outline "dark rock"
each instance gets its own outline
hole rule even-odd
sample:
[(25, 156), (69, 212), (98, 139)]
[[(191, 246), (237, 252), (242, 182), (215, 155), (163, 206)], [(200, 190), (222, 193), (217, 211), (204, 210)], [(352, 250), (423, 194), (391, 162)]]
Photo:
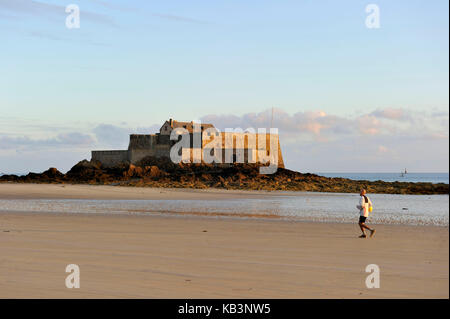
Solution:
[(48, 177), (49, 178), (53, 178), (60, 179), (64, 177), (64, 174), (63, 174), (55, 168), (49, 168), (48, 170), (43, 172), (42, 175), (44, 175)]
[(449, 194), (449, 184), (389, 182), (378, 181), (374, 182), (353, 180), (342, 178), (328, 178), (309, 173), (305, 174), (280, 167), (274, 175), (259, 175), (259, 166), (255, 164), (226, 164), (222, 165), (200, 164), (175, 164), (167, 159), (146, 157), (134, 165), (124, 162), (114, 167), (103, 167), (100, 162), (83, 160), (76, 164), (64, 175), (55, 168), (51, 168), (43, 173), (30, 173), (25, 176), (6, 175), (0, 176), (0, 181), (7, 182), (54, 183), (81, 183), (118, 185), (185, 188), (212, 188), (266, 190), (282, 190), (297, 191), (358, 193), (361, 188), (365, 188), (371, 193), (404, 194)]

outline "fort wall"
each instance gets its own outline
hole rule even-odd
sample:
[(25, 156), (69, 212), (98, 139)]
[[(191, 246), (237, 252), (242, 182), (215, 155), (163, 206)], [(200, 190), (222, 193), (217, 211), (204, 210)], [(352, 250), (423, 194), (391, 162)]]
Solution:
[[(278, 135), (272, 135), (272, 143), (276, 145), (278, 149), (276, 156), (273, 152), (269, 133), (265, 134), (265, 137), (254, 133), (227, 133), (223, 132), (218, 136), (212, 136), (202, 139), (202, 150), (196, 150), (192, 147), (183, 149), (182, 156), (182, 161), (186, 162), (203, 161), (203, 149), (207, 146), (213, 149), (213, 145), (208, 145), (210, 142), (222, 140), (221, 157), (221, 163), (237, 162), (241, 162), (238, 153), (240, 152), (243, 156), (243, 163), (273, 162), (276, 158), (278, 167), (284, 168), (284, 161), (282, 155), (281, 148)], [(231, 159), (226, 158), (226, 150), (231, 150)], [(225, 134), (230, 134), (228, 142)], [(264, 150), (264, 156), (259, 150)], [(264, 144), (260, 145), (260, 140), (262, 140)]]
[[(271, 148), (278, 147), (278, 167), (284, 168), (284, 164), (278, 135), (272, 135), (272, 145), (270, 144), (271, 136), (268, 132), (265, 136), (256, 133), (230, 132), (221, 132), (213, 133), (205, 132), (201, 140), (201, 145), (202, 149), (214, 139), (219, 144), (222, 149), (222, 163), (237, 162), (241, 162), (242, 160), (237, 153), (244, 154), (244, 163), (273, 162), (276, 158), (272, 152)], [(92, 151), (92, 160), (96, 160), (101, 162), (106, 166), (113, 166), (126, 161), (135, 164), (139, 161), (148, 156), (155, 157), (169, 157), (171, 148), (176, 142), (170, 140), (169, 134), (131, 134), (128, 150), (118, 150)], [(190, 147), (184, 150), (183, 158), (193, 160), (194, 156), (203, 159), (203, 152), (193, 151), (193, 135), (190, 131)], [(231, 156), (226, 159), (225, 150), (232, 149)], [(207, 146), (213, 147), (211, 144)]]
[(126, 150), (107, 150), (105, 151), (92, 151), (91, 154), (92, 160), (96, 161), (100, 161), (104, 166), (113, 166), (118, 164), (122, 162), (128, 161), (128, 151)]
[(135, 164), (142, 159), (148, 156), (157, 157), (169, 157), (170, 151), (170, 146), (168, 145), (153, 145), (152, 148), (144, 149), (134, 149), (132, 148), (128, 150), (128, 156), (130, 163)]
[(145, 149), (145, 150), (152, 149), (153, 149), (156, 144), (157, 146), (158, 140), (158, 139), (157, 135), (151, 134), (153, 135), (135, 134), (131, 134), (130, 136), (130, 140), (128, 150)]

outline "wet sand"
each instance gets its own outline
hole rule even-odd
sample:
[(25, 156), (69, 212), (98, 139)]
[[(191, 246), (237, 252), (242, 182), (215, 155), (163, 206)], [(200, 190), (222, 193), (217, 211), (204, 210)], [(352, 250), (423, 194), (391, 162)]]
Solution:
[[(290, 222), (279, 220), (209, 218), (177, 216), (166, 217), (161, 216), (75, 214), (19, 213), (3, 212), (0, 217), (0, 298), (449, 298), (449, 227), (376, 225), (377, 233), (374, 239), (358, 239), (358, 226), (353, 224)], [(157, 199), (187, 199), (230, 198), (268, 195), (260, 192), (240, 192), (145, 189), (79, 185), (32, 185), (0, 184), (0, 198), (20, 198)], [(81, 289), (69, 289), (65, 287), (65, 267), (69, 264), (78, 264), (81, 272)], [(365, 284), (367, 274), (364, 270), (368, 264), (377, 264), (380, 268), (380, 288), (368, 289)]]
[(145, 199), (149, 200), (160, 199), (174, 199), (181, 200), (185, 199), (200, 200), (232, 199), (241, 198), (254, 198), (266, 196), (272, 194), (294, 195), (297, 192), (271, 191), (234, 190), (214, 189), (158, 188), (144, 187), (135, 187), (100, 185), (66, 184), (42, 184), (20, 183), (0, 183), (0, 199), (95, 199), (102, 200), (113, 199), (134, 200)]

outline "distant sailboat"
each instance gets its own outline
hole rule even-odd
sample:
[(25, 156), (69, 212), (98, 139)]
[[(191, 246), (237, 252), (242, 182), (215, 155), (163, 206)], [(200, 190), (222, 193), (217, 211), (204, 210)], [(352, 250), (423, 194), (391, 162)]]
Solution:
[(400, 177), (404, 177), (408, 172), (407, 173), (406, 167), (404, 171), (405, 172), (401, 172)]

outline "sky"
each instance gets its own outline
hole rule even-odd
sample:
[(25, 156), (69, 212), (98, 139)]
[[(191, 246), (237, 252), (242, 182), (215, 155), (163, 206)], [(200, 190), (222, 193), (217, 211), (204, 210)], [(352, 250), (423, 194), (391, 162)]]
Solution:
[[(211, 123), (219, 128), (278, 127), (286, 167), (303, 172), (398, 172), (406, 168), (411, 172), (449, 172), (449, 4), (447, 0), (422, 1), (412, 0), (381, 1), (333, 0), (257, 1), (250, 0), (180, 1), (36, 0), (0, 0), (0, 173), (23, 173), (55, 167), (64, 172), (82, 159), (90, 159), (90, 151), (96, 149), (126, 149), (130, 133), (155, 133), (168, 118), (184, 121), (198, 120)], [(74, 3), (80, 8), (80, 28), (67, 29), (65, 8)], [(379, 9), (380, 28), (367, 28), (367, 4), (376, 4)]]

